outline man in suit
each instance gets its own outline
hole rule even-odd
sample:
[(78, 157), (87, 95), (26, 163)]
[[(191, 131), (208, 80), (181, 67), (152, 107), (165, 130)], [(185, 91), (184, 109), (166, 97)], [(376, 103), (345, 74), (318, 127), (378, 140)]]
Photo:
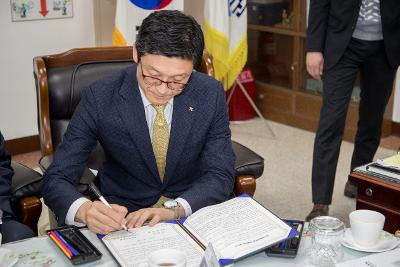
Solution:
[[(398, 0), (310, 0), (307, 53), (306, 59), (307, 69), (312, 78), (323, 80), (323, 103), (320, 116), (319, 126), (315, 137), (312, 174), (313, 209), (306, 220), (322, 215), (328, 215), (328, 208), (331, 203), (336, 169), (345, 122), (347, 110), (357, 74), (360, 73), (361, 89), (359, 108), (359, 119), (351, 165), (351, 169), (372, 161), (380, 141), (381, 127), (385, 108), (392, 91), (395, 74), (400, 62), (400, 10)], [(356, 191), (356, 186), (347, 182), (344, 194), (354, 198)]]
[[(203, 207), (227, 200), (233, 192), (234, 182), (234, 156), (231, 144), (231, 137), (224, 91), (220, 83), (205, 74), (194, 71), (194, 67), (199, 66), (204, 48), (203, 34), (199, 25), (193, 18), (178, 11), (162, 10), (149, 15), (141, 25), (132, 54), (137, 65), (102, 79), (85, 89), (62, 141), (55, 153), (53, 162), (44, 175), (42, 191), (45, 202), (55, 213), (59, 223), (80, 225), (85, 223), (93, 232), (104, 233), (119, 229), (124, 225), (128, 227), (141, 227), (146, 220), (152, 226), (160, 221), (186, 216)], [(99, 184), (101, 193), (111, 204), (111, 210), (101, 202), (87, 200), (75, 189), (90, 153), (98, 141), (106, 153), (106, 159), (99, 171)], [(158, 206), (169, 198), (168, 204), (171, 209)]]
[(8, 152), (6, 151), (4, 137), (0, 131), (0, 221), (2, 221), (2, 224), (0, 224), (0, 232), (2, 235), (2, 243), (5, 243), (27, 238), (35, 236), (32, 230), (27, 226), (17, 221), (17, 219), (12, 209), (10, 204), (11, 190), (12, 179), (14, 172), (11, 166), (11, 158)]

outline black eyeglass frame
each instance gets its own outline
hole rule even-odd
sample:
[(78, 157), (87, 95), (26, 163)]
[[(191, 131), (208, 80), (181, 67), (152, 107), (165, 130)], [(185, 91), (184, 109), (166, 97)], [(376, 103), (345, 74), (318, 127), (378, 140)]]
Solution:
[[(184, 89), (190, 81), (192, 73), (190, 75), (187, 82), (186, 83), (172, 82), (164, 81), (155, 77), (143, 74), (143, 68), (141, 63), (140, 61), (141, 73), (143, 80), (147, 85), (152, 86), (159, 86), (163, 83), (165, 83), (170, 90), (180, 92), (184, 90)], [(170, 86), (172, 84), (182, 85), (182, 88), (171, 88)], [(154, 81), (153, 83), (149, 83), (149, 81), (146, 82), (146, 78), (154, 79), (152, 80)]]

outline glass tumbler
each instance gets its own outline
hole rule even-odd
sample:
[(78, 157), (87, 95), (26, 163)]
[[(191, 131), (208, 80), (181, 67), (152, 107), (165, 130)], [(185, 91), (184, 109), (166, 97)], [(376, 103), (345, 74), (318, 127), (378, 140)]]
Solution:
[(317, 266), (333, 266), (343, 258), (343, 252), (341, 249), (341, 243), (344, 236), (344, 231), (345, 227), (343, 222), (336, 218), (328, 216), (322, 216), (314, 218), (310, 221), (309, 228), (312, 238), (312, 242), (311, 247), (309, 250), (309, 254), (311, 261), (311, 263)]

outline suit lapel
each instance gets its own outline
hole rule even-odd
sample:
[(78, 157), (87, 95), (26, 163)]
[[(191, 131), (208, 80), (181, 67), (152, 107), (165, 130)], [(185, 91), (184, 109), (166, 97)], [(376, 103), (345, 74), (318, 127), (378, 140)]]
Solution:
[[(146, 164), (155, 178), (159, 177), (158, 172), (149, 134), (147, 123), (145, 117), (145, 113), (136, 77), (136, 68), (130, 68), (125, 75), (123, 83), (119, 92), (120, 94), (117, 98), (117, 107), (123, 120), (124, 121), (133, 141), (136, 145)], [(157, 179), (159, 184), (161, 182)]]
[(197, 103), (194, 99), (192, 92), (189, 92), (190, 88), (186, 88), (187, 92), (184, 92), (180, 95), (174, 98), (173, 113), (170, 136), (168, 149), (167, 156), (166, 168), (164, 180), (164, 184), (167, 184), (172, 175), (175, 168), (183, 151), (184, 146), (187, 138), (190, 132), (197, 108)]

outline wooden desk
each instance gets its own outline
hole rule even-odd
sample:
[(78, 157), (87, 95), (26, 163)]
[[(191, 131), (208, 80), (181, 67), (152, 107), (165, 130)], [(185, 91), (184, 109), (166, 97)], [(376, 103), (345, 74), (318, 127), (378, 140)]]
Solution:
[(387, 232), (393, 233), (397, 230), (400, 230), (400, 184), (395, 183), (363, 173), (357, 172), (352, 172), (349, 176), (350, 180), (358, 184), (358, 193), (356, 205), (356, 209), (368, 209), (378, 211), (385, 215), (386, 218), (384, 228)]

